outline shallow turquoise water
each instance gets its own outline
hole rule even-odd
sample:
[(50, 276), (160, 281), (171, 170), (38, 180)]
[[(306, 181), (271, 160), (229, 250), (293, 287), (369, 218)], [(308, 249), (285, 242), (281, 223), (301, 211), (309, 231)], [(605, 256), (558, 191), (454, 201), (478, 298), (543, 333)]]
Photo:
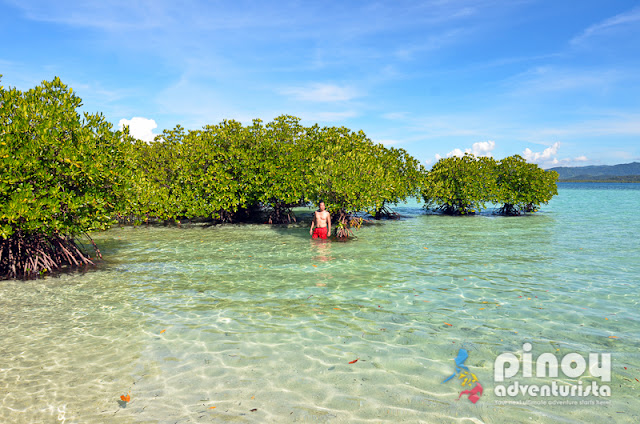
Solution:
[[(0, 373), (0, 422), (132, 423), (245, 422), (487, 422), (640, 422), (640, 314), (638, 306), (640, 223), (635, 213), (640, 205), (640, 184), (561, 184), (558, 196), (538, 214), (525, 217), (448, 217), (425, 214), (416, 203), (397, 208), (407, 218), (362, 227), (353, 243), (310, 241), (307, 226), (273, 227), (258, 225), (181, 228), (117, 228), (95, 236), (106, 260), (97, 271), (36, 281), (0, 283), (1, 358)], [(503, 352), (514, 352), (519, 358), (524, 342), (532, 343), (534, 359), (541, 353), (566, 354), (612, 353), (611, 395), (600, 405), (554, 405), (529, 397), (498, 398), (494, 393), (494, 359)], [(454, 360), (461, 346), (470, 353), (465, 363), (485, 389), (476, 405), (459, 396), (462, 380), (442, 381), (456, 370)], [(528, 381), (535, 383), (589, 384), (601, 381), (587, 373), (578, 379), (545, 377)], [(131, 403), (125, 404), (118, 399), (131, 390)]]

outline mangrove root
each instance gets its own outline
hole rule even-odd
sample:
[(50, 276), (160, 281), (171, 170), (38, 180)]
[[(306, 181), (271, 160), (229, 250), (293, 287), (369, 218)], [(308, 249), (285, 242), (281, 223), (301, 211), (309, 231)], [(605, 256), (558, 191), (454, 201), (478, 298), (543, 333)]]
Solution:
[[(76, 268), (95, 264), (79, 247), (73, 238), (59, 235), (35, 234), (26, 234), (18, 232), (6, 239), (0, 239), (0, 279), (32, 279), (54, 271), (58, 271), (64, 268)], [(94, 248), (97, 257), (101, 258), (101, 253), (91, 238), (86, 234)]]

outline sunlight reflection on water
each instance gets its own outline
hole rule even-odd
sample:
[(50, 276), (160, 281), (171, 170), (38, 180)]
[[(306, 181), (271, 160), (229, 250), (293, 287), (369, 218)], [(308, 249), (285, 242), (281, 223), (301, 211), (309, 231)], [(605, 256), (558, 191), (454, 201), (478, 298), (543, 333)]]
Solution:
[[(532, 419), (538, 422), (593, 422), (609, 416), (613, 422), (636, 422), (640, 409), (635, 378), (640, 376), (640, 320), (637, 297), (640, 263), (637, 256), (640, 225), (634, 214), (640, 202), (640, 190), (560, 186), (560, 195), (535, 216), (510, 218), (487, 215), (460, 218), (425, 214), (415, 203), (397, 208), (406, 218), (365, 226), (357, 232), (358, 240), (347, 243), (310, 241), (307, 226), (275, 227), (252, 225), (181, 228), (116, 228), (95, 237), (106, 259), (97, 271), (26, 282), (3, 282), (0, 286), (2, 349), (0, 422), (54, 422), (61, 407), (67, 422), (352, 422), (449, 422), (462, 420), (503, 423)], [(612, 405), (574, 407), (543, 405), (499, 405), (493, 391), (493, 361), (501, 352), (520, 352), (525, 341), (533, 343), (534, 353), (609, 352), (613, 353)], [(456, 400), (461, 389), (458, 383), (440, 384), (453, 370), (459, 347), (469, 350), (467, 365), (486, 389), (478, 404)], [(130, 390), (132, 400), (127, 404), (118, 399)]]

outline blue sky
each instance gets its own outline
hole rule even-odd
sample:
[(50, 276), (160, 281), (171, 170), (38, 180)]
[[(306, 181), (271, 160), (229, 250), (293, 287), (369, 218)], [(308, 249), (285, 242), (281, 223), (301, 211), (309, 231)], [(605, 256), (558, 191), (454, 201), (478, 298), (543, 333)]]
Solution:
[(469, 151), (501, 158), (516, 153), (545, 167), (625, 163), (640, 159), (640, 3), (632, 1), (486, 1), (482, 0), (386, 1), (134, 1), (54, 1), (0, 0), (0, 72), (3, 85), (27, 89), (58, 75), (83, 98), (85, 111), (102, 113), (116, 126), (125, 119), (142, 139), (179, 124), (191, 130), (232, 118), (248, 124), (255, 117), (267, 122), (282, 113), (300, 117), (305, 125), (342, 126), (363, 131), (374, 141), (403, 148), (429, 166), (441, 157)]

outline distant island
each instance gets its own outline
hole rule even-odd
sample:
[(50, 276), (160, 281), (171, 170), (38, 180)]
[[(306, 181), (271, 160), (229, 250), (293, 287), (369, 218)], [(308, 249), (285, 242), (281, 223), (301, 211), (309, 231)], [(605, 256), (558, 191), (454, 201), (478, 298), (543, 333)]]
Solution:
[(559, 182), (609, 182), (640, 183), (640, 162), (633, 162), (626, 164), (576, 167), (558, 167), (550, 168), (551, 171), (556, 171), (559, 175)]

